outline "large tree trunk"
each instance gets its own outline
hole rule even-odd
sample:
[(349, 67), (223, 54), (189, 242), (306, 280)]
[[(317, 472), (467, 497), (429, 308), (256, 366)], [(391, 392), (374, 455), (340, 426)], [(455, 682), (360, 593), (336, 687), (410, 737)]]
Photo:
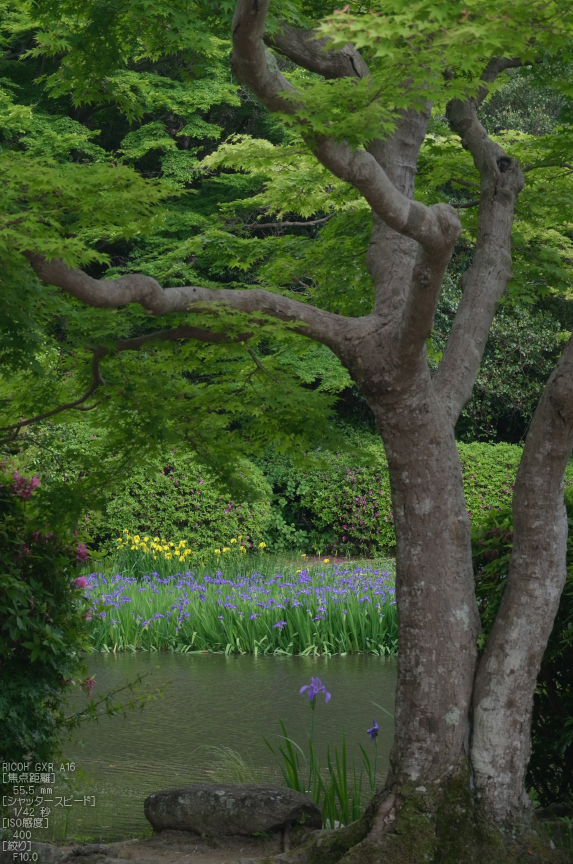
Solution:
[(530, 728), (535, 686), (544, 652), (552, 629), (566, 577), (566, 553), (568, 526), (564, 502), (564, 475), (573, 444), (573, 343), (571, 339), (547, 384), (529, 429), (515, 484), (513, 503), (513, 546), (506, 589), (477, 673), (474, 692), (473, 729), (471, 757), (477, 788), (483, 804), (492, 817), (502, 820), (521, 815), (530, 806), (524, 784), (531, 746)]
[(459, 771), (468, 756), (469, 716), (477, 655), (477, 638), (480, 627), (473, 580), (470, 525), (463, 492), (461, 468), (453, 431), (446, 422), (426, 373), (426, 380), (413, 382), (392, 406), (372, 405), (383, 438), (389, 469), (396, 539), (396, 592), (399, 628), (399, 648), (394, 741), (391, 758), (391, 780), (408, 780), (423, 784), (438, 782)]
[[(564, 579), (567, 529), (563, 501), (563, 476), (573, 441), (573, 340), (552, 376), (531, 427), (515, 488), (514, 550), (506, 595), (480, 664), (477, 657), (477, 638), (480, 628), (473, 579), (470, 525), (464, 498), (461, 468), (454, 435), (426, 373), (385, 381), (377, 401), (371, 385), (363, 388), (377, 419), (389, 466), (397, 544), (396, 573), (399, 643), (394, 742), (386, 785), (375, 796), (363, 818), (342, 831), (324, 832), (277, 858), (285, 864), (400, 864), (516, 864), (520, 862), (564, 862), (568, 858), (551, 850), (548, 838), (528, 825), (529, 802), (524, 783), (529, 752), (531, 709), (537, 673), (556, 612)], [(369, 382), (382, 377), (364, 363), (364, 357), (380, 357), (362, 345), (362, 364), (355, 377)]]

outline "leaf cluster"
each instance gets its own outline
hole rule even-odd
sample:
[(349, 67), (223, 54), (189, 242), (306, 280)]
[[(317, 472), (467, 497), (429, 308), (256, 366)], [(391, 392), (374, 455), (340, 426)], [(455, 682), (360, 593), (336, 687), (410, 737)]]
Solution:
[(14, 473), (3, 463), (0, 479), (0, 584), (0, 674), (2, 681), (0, 692), (0, 753), (3, 760), (48, 759), (58, 748), (58, 736), (66, 726), (64, 706), (66, 688), (72, 680), (83, 680), (86, 671), (81, 657), (89, 642), (85, 613), (87, 609), (81, 590), (75, 586), (77, 538), (55, 523), (46, 525), (45, 514), (37, 508), (35, 500), (23, 500), (16, 490)]

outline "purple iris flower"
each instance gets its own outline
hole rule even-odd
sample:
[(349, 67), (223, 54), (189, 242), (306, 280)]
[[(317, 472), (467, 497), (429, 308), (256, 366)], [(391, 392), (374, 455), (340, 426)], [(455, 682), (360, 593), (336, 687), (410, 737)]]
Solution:
[(312, 677), (311, 680), (311, 685), (304, 685), (300, 690), (300, 695), (307, 691), (311, 702), (320, 692), (324, 692), (326, 704), (331, 698), (331, 694), (327, 691), (320, 678)]
[(369, 734), (371, 739), (371, 742), (375, 742), (375, 740), (380, 730), (380, 728), (375, 719), (373, 719), (373, 725), (371, 729), (367, 730), (367, 734)]

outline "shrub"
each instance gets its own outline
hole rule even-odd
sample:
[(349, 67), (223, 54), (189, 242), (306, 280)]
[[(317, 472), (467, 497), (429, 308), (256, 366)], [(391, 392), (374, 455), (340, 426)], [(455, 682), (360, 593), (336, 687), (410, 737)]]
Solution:
[[(370, 465), (353, 466), (350, 457), (331, 453), (324, 454), (326, 468), (304, 472), (294, 467), (287, 457), (268, 454), (260, 463), (274, 491), (272, 514), (265, 539), (270, 548), (281, 548), (289, 530), (294, 542), (306, 539), (320, 553), (374, 556), (391, 553), (396, 546), (388, 468), (382, 443), (376, 435), (361, 435), (354, 440), (370, 457)], [(523, 449), (517, 445), (474, 443), (470, 444), (458, 443), (467, 506), (474, 528), (482, 525), (492, 510), (497, 512), (510, 504), (513, 492), (513, 486)]]
[(134, 471), (118, 492), (108, 499), (103, 514), (90, 513), (88, 524), (94, 544), (100, 549), (111, 550), (116, 548), (118, 539), (126, 528), (133, 534), (159, 534), (173, 541), (186, 540), (194, 551), (212, 551), (215, 546), (228, 543), (231, 538), (241, 534), (245, 545), (257, 546), (263, 539), (263, 532), (270, 516), (270, 490), (260, 470), (250, 462), (245, 461), (241, 476), (259, 499), (252, 502), (232, 499), (205, 468), (198, 465), (191, 456), (171, 454)]
[(472, 523), (472, 527), (478, 527), (484, 523), (490, 511), (503, 509), (511, 504), (514, 483), (523, 450), (519, 445), (505, 444), (472, 443), (468, 444), (458, 442), (458, 450), (462, 467), (465, 501)]
[(324, 453), (325, 467), (304, 471), (293, 466), (288, 457), (269, 454), (259, 462), (274, 490), (272, 514), (265, 539), (270, 549), (280, 549), (289, 530), (294, 543), (306, 540), (307, 546), (321, 553), (375, 556), (392, 550), (395, 545), (395, 539), (388, 472), (382, 444), (376, 437), (370, 435), (364, 438), (362, 449), (368, 450), (371, 455), (371, 465), (352, 467), (348, 456), (332, 453)]
[[(542, 662), (535, 694), (532, 721), (532, 753), (528, 769), (527, 781), (541, 805), (548, 806), (554, 802), (573, 804), (573, 682), (570, 675), (573, 664), (573, 486), (567, 486), (565, 493), (569, 524), (567, 551), (567, 579), (554, 624)], [(473, 531), (472, 539), (476, 589), (483, 630), (479, 640), (482, 647), (494, 621), (505, 588), (513, 540), (512, 510), (506, 506), (499, 510), (492, 510), (483, 524)]]
[(83, 580), (76, 584), (77, 565), (87, 558), (86, 548), (71, 533), (59, 532), (55, 526), (45, 527), (34, 505), (33, 494), (39, 482), (37, 476), (30, 480), (12, 472), (3, 463), (0, 473), (0, 761), (44, 761), (59, 751), (58, 740), (62, 729), (67, 726), (63, 706), (68, 685), (79, 675), (88, 691), (91, 685), (82, 662), (82, 653), (88, 642), (87, 607), (83, 593)]

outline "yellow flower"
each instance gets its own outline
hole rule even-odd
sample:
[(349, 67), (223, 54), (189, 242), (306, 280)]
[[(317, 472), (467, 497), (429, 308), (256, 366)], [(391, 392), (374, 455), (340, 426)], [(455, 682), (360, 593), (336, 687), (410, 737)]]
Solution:
[(138, 542), (140, 541), (140, 537), (139, 535), (135, 535), (133, 539), (134, 541)]
[(161, 547), (163, 551), (167, 551), (169, 550), (169, 546), (166, 544), (165, 544)]
[(134, 545), (132, 545), (131, 548), (131, 550), (135, 550), (137, 547)]
[(123, 538), (122, 537), (118, 537), (120, 538), (117, 538), (117, 542), (122, 542)]
[(227, 552), (231, 550), (230, 549), (229, 547), (223, 547), (223, 552)]
[(185, 540), (181, 540), (179, 543), (179, 547), (181, 548), (185, 547), (186, 543), (186, 541)]
[(129, 534), (129, 533), (128, 529), (123, 529), (123, 533), (125, 533)]
[(259, 545), (259, 548), (263, 549), (266, 548), (266, 544), (265, 542), (261, 542)]
[(168, 552), (168, 553), (165, 554), (165, 558), (169, 559), (170, 561), (172, 558), (172, 554)]
[(234, 538), (232, 538), (230, 542), (231, 542), (231, 544), (235, 543), (238, 541)]
[(215, 549), (215, 554), (220, 554), (220, 549)]
[(180, 549), (175, 549), (173, 554), (177, 556), (180, 556), (181, 554), (179, 550)]
[(246, 553), (246, 547), (241, 545), (241, 551), (242, 553)]
[(327, 558), (325, 559), (324, 559), (323, 563), (329, 563), (330, 561), (331, 560)]
[(144, 542), (148, 542), (150, 538), (148, 537), (150, 536), (146, 536), (143, 538)]
[(302, 557), (306, 557), (305, 558), (307, 557), (306, 554), (307, 553), (302, 553)]
[(156, 544), (157, 543), (160, 541), (160, 538), (158, 537), (154, 537), (153, 540)]
[(299, 569), (295, 572), (298, 574), (302, 572), (302, 571), (303, 570)]
[(241, 540), (242, 540), (242, 536), (244, 535), (238, 535), (238, 539)]

